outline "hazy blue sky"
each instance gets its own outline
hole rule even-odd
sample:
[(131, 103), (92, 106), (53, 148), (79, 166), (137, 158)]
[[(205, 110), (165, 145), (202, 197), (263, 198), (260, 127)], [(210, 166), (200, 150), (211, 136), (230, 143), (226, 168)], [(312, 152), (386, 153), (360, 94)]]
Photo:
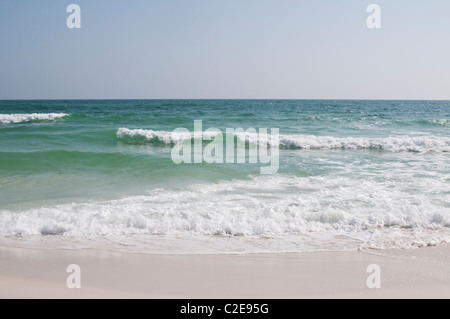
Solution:
[[(0, 99), (97, 98), (317, 98), (344, 99), (349, 98), (386, 99), (450, 99), (450, 0), (419, 0), (211, 0), (38, 0), (0, 1)], [(82, 12), (82, 30), (69, 30), (66, 25), (66, 7), (73, 2), (81, 6)], [(371, 30), (366, 27), (366, 8), (373, 2), (382, 7), (382, 30)]]

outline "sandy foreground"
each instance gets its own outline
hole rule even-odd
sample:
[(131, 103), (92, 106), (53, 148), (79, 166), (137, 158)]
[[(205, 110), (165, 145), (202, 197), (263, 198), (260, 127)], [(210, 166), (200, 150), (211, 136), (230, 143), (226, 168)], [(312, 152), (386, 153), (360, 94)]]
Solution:
[[(5, 247), (0, 247), (0, 298), (239, 298), (426, 298), (450, 298), (450, 245), (414, 250), (355, 252), (327, 252), (292, 254), (230, 255), (156, 255), (132, 254), (90, 250), (35, 250)], [(69, 289), (66, 284), (69, 275), (66, 271), (69, 264), (78, 264), (81, 269), (81, 289)], [(381, 289), (371, 289), (367, 288), (367, 266), (377, 264), (381, 269)]]

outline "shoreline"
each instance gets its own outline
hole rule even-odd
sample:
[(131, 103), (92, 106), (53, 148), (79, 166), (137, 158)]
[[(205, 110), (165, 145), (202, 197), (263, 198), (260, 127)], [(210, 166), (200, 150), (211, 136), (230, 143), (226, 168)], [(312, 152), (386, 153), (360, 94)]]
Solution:
[[(95, 250), (42, 250), (7, 247), (0, 247), (0, 298), (165, 298), (198, 299), (276, 299), (318, 298), (450, 298), (450, 244), (411, 250), (391, 250), (336, 252), (315, 252), (272, 254), (210, 255), (156, 255)], [(81, 289), (68, 289), (66, 283), (68, 276), (67, 265), (78, 264), (81, 270)], [(368, 289), (367, 284), (369, 274), (366, 267), (373, 264), (381, 266), (381, 289)]]

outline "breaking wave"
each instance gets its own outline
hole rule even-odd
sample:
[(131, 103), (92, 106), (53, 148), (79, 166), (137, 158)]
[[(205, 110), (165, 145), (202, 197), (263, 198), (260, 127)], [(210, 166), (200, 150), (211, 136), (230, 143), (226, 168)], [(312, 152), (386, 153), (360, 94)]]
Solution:
[[(280, 135), (278, 139), (273, 139), (268, 135), (242, 132), (234, 133), (239, 139), (247, 141), (251, 143), (267, 143), (272, 145), (277, 142), (281, 148), (290, 149), (304, 149), (315, 150), (338, 149), (347, 149), (351, 150), (364, 149), (382, 150), (396, 152), (450, 152), (450, 138), (446, 137), (426, 136), (398, 136), (382, 138), (317, 136), (311, 135)], [(120, 128), (117, 132), (117, 138), (135, 143), (149, 143), (154, 142), (169, 145), (194, 138), (193, 132), (176, 132), (145, 130), (141, 129), (132, 130), (125, 128)], [(203, 138), (210, 138), (219, 134), (220, 132), (203, 132)]]
[(49, 121), (61, 118), (69, 115), (70, 114), (60, 113), (34, 113), (30, 114), (0, 114), (0, 123), (3, 124), (15, 124), (31, 122), (42, 121)]

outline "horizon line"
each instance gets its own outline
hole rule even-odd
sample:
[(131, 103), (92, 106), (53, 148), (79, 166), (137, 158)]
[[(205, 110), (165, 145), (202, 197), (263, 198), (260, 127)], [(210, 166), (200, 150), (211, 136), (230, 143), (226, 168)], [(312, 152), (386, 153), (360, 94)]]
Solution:
[(450, 101), (450, 99), (377, 99), (355, 98), (339, 98), (335, 99), (331, 98), (85, 98), (87, 99), (79, 98), (45, 98), (32, 99), (29, 98), (25, 99), (0, 99), (0, 102), (7, 101), (178, 101), (182, 100), (185, 101), (436, 101), (440, 101), (445, 102)]

